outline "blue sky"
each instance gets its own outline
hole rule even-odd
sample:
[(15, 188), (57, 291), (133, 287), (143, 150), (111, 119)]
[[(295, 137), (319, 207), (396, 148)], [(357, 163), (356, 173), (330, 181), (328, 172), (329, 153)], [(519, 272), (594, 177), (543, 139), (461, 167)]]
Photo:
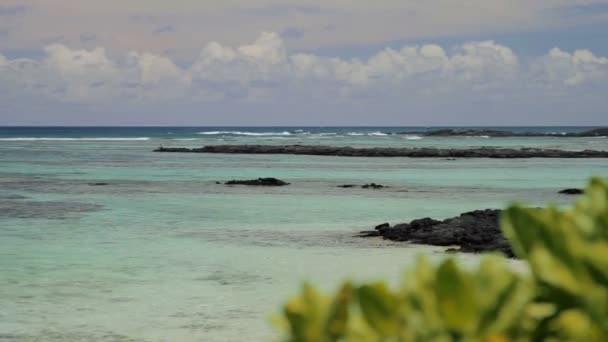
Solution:
[(336, 0), (316, 1), (244, 1), (220, 2), (185, 0), (80, 1), (4, 0), (0, 5), (0, 125), (173, 125), (608, 125), (605, 95), (608, 91), (608, 0), (520, 0), (455, 2), (446, 0), (377, 2)]

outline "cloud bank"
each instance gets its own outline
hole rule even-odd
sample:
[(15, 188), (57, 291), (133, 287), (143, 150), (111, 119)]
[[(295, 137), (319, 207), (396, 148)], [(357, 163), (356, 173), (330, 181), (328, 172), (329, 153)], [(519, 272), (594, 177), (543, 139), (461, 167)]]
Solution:
[[(477, 104), (490, 112), (498, 107), (509, 106), (516, 110), (526, 107), (558, 112), (577, 102), (592, 121), (601, 118), (603, 98), (608, 91), (608, 58), (595, 55), (586, 49), (569, 52), (555, 48), (538, 57), (517, 56), (511, 48), (492, 41), (471, 42), (450, 48), (432, 44), (407, 46), (398, 49), (386, 48), (365, 59), (347, 59), (303, 53), (289, 53), (280, 35), (273, 32), (262, 32), (254, 42), (235, 47), (215, 42), (207, 43), (191, 66), (179, 66), (169, 58), (158, 54), (133, 52), (111, 55), (104, 48), (74, 49), (61, 44), (48, 45), (42, 59), (8, 58), (0, 54), (0, 100), (13, 105), (25, 98), (33, 98), (50, 103), (61, 104), (129, 106), (133, 108), (177, 104), (187, 112), (195, 108), (215, 109), (221, 106), (259, 106), (265, 111), (279, 112), (298, 104), (305, 104), (310, 111), (341, 109), (347, 112), (353, 108), (375, 108), (395, 116), (402, 109), (428, 118), (428, 122), (435, 123), (437, 110), (450, 110), (464, 114)], [(479, 111), (472, 117), (483, 118), (483, 114)]]

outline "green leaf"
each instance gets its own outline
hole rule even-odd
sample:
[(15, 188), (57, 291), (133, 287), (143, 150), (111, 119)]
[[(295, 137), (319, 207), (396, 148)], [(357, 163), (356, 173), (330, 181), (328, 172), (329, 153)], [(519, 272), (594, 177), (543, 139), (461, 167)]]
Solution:
[(538, 247), (532, 250), (529, 257), (530, 264), (535, 275), (541, 283), (543, 285), (554, 287), (572, 295), (583, 295), (581, 284), (580, 280), (576, 276), (574, 272), (548, 251), (546, 249)]
[(608, 242), (597, 242), (593, 243), (589, 243), (585, 248), (585, 254), (582, 258), (581, 262), (588, 269), (591, 276), (598, 286), (604, 288), (608, 288)]
[(357, 296), (361, 311), (367, 323), (381, 336), (387, 337), (397, 335), (399, 330), (399, 299), (389, 291), (385, 284), (380, 282), (372, 284), (360, 286), (357, 290)]
[(292, 337), (292, 341), (296, 342), (313, 341), (322, 341), (322, 330), (324, 318), (328, 308), (328, 301), (326, 297), (306, 282), (302, 289), (302, 296), (291, 299), (284, 308), (284, 313), (288, 321)]
[(325, 332), (331, 341), (336, 341), (344, 337), (347, 332), (349, 316), (349, 307), (353, 294), (353, 284), (346, 282), (339, 291), (332, 304), (329, 313), (325, 327)]
[(528, 253), (535, 244), (539, 242), (544, 227), (544, 223), (536, 218), (530, 211), (530, 209), (515, 205), (514, 205), (503, 211), (501, 218), (501, 226), (504, 233), (511, 243), (516, 254), (522, 258), (526, 258)]
[(435, 287), (439, 312), (447, 330), (454, 332), (466, 333), (472, 331), (477, 321), (476, 312), (478, 308), (474, 293), (474, 288), (471, 278), (457, 267), (453, 259), (449, 259), (440, 265), (437, 271), (437, 275)]

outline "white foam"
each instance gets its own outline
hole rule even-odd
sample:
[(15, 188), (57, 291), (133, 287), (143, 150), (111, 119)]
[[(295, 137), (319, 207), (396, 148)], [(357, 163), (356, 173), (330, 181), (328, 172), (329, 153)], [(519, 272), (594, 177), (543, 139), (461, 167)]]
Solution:
[(282, 132), (252, 132), (230, 131), (209, 131), (207, 132), (199, 132), (196, 134), (205, 135), (232, 135), (255, 136), (285, 136), (292, 135), (292, 133), (286, 131)]
[(387, 136), (388, 134), (381, 132), (372, 132), (367, 134), (370, 136)]
[(134, 138), (119, 137), (113, 138), (109, 137), (89, 138), (62, 138), (40, 137), (17, 137), (13, 138), (0, 138), (0, 141), (146, 141), (151, 139), (148, 137), (132, 137)]
[(347, 133), (347, 135), (352, 136), (364, 136), (365, 134), (366, 133), (354, 132), (351, 132)]
[(180, 141), (197, 141), (202, 139), (196, 138), (175, 138), (171, 140)]
[(416, 135), (406, 135), (404, 138), (408, 140), (419, 140), (423, 139), (423, 137)]

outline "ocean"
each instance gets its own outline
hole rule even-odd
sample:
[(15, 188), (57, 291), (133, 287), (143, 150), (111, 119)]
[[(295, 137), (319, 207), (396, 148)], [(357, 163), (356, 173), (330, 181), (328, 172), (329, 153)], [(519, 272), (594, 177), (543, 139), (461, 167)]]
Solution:
[[(291, 295), (297, 292), (302, 280), (309, 280), (330, 291), (343, 279), (365, 280), (383, 278), (397, 284), (404, 269), (423, 253), (434, 259), (444, 258), (443, 248), (410, 245), (353, 237), (359, 230), (368, 230), (384, 222), (397, 223), (428, 216), (439, 219), (482, 208), (501, 208), (513, 201), (524, 201), (533, 205), (572, 203), (573, 197), (556, 194), (563, 188), (582, 187), (591, 175), (608, 176), (607, 159), (517, 159), (367, 158), (279, 155), (176, 154), (151, 152), (158, 147), (198, 147), (211, 144), (309, 144), (351, 146), (451, 147), (462, 148), (478, 146), (608, 150), (607, 137), (566, 138), (562, 137), (435, 137), (390, 134), (431, 129), (407, 127), (0, 127), (0, 341), (264, 341), (276, 335), (267, 318)], [(292, 183), (287, 187), (267, 188), (222, 185), (215, 182), (273, 176)], [(590, 127), (499, 127), (518, 132), (581, 132)], [(372, 182), (390, 186), (380, 190), (337, 188), (343, 184), (363, 184)], [(457, 255), (464, 263), (476, 263), (476, 255)]]

